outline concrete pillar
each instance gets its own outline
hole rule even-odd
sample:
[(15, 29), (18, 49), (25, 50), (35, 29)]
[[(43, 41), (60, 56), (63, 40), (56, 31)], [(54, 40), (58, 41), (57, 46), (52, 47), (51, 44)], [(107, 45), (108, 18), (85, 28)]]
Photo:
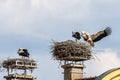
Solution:
[(73, 64), (66, 64), (61, 66), (64, 70), (64, 80), (75, 80), (83, 78), (83, 71), (84, 65), (82, 64), (75, 64), (71, 63)]

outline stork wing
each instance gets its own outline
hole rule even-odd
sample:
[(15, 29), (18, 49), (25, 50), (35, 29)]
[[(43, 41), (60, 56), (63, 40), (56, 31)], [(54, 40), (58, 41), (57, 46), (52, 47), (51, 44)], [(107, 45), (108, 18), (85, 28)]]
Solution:
[(97, 32), (96, 34), (92, 34), (91, 37), (94, 43), (95, 42), (96, 42), (107, 36), (111, 34), (111, 28), (109, 27), (108, 26), (105, 30)]

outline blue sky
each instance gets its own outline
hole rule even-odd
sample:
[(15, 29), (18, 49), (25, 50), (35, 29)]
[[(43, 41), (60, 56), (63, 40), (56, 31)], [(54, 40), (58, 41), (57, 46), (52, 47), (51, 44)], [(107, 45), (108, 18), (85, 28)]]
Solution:
[[(119, 52), (120, 54), (119, 46), (120, 48), (119, 42), (120, 38), (119, 36), (120, 30), (119, 32), (120, 26), (119, 28), (120, 20), (120, 1), (118, 0), (0, 0), (0, 45), (1, 43), (0, 50), (0, 59), (3, 60), (10, 57), (10, 58), (17, 57), (19, 56), (16, 53), (19, 47), (20, 48), (27, 48), (31, 54), (31, 58), (35, 58), (38, 62), (39, 64), (38, 68), (39, 67), (36, 71), (35, 75), (39, 78), (38, 79), (51, 80), (62, 80), (63, 78), (63, 74), (61, 74), (64, 70), (59, 67), (58, 69), (59, 62), (56, 61), (51, 59), (50, 47), (52, 40), (59, 41), (64, 41), (69, 39), (74, 40), (71, 36), (71, 32), (74, 31), (87, 31), (92, 34), (92, 33), (96, 33), (97, 31), (102, 30), (109, 25), (112, 29), (112, 35), (96, 43), (96, 45), (93, 49), (93, 50), (100, 59), (100, 61), (94, 60), (93, 60), (86, 62), (86, 64), (87, 68), (85, 69), (86, 73), (85, 76), (92, 76), (101, 74), (103, 72), (108, 69), (115, 67), (119, 67), (120, 65), (120, 57)], [(1, 79), (4, 74), (5, 70), (2, 74), (2, 71), (0, 74)], [(90, 68), (94, 66), (95, 70), (91, 71)]]

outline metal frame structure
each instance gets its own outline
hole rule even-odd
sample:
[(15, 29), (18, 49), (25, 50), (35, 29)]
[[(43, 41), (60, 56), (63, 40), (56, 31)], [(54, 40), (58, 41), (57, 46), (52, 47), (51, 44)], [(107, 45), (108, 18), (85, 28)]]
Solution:
[[(2, 64), (3, 64), (3, 68), (7, 69), (7, 71), (8, 75), (3, 77), (7, 80), (34, 80), (37, 78), (31, 75), (29, 75), (28, 76), (27, 71), (31, 71), (32, 74), (33, 70), (37, 68), (37, 62), (34, 60), (24, 57), (20, 58), (13, 58), (5, 60), (4, 60)], [(14, 70), (19, 71), (21, 70), (22, 73), (14, 72)], [(12, 72), (10, 72), (11, 69)]]

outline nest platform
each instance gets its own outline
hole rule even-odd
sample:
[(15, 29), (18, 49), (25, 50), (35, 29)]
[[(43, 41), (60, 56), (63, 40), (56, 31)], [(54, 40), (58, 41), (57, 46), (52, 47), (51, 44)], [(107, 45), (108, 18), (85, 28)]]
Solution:
[(37, 68), (37, 64), (35, 60), (30, 59), (26, 59), (16, 58), (14, 59), (12, 59), (4, 60), (3, 63), (2, 63), (4, 68), (18, 69), (33, 69)]
[(53, 45), (51, 47), (51, 52), (53, 56), (56, 60), (60, 60), (71, 61), (83, 61), (91, 59), (91, 55), (92, 57), (91, 53), (92, 53), (91, 47), (88, 43), (84, 42), (77, 42), (70, 40), (66, 40), (68, 41), (60, 42), (53, 42)]
[(14, 79), (17, 80), (15, 79), (20, 80), (35, 80), (37, 78), (35, 77), (34, 77), (31, 75), (17, 74), (11, 74), (7, 76), (5, 76), (3, 77), (7, 79), (8, 80), (12, 80)]

